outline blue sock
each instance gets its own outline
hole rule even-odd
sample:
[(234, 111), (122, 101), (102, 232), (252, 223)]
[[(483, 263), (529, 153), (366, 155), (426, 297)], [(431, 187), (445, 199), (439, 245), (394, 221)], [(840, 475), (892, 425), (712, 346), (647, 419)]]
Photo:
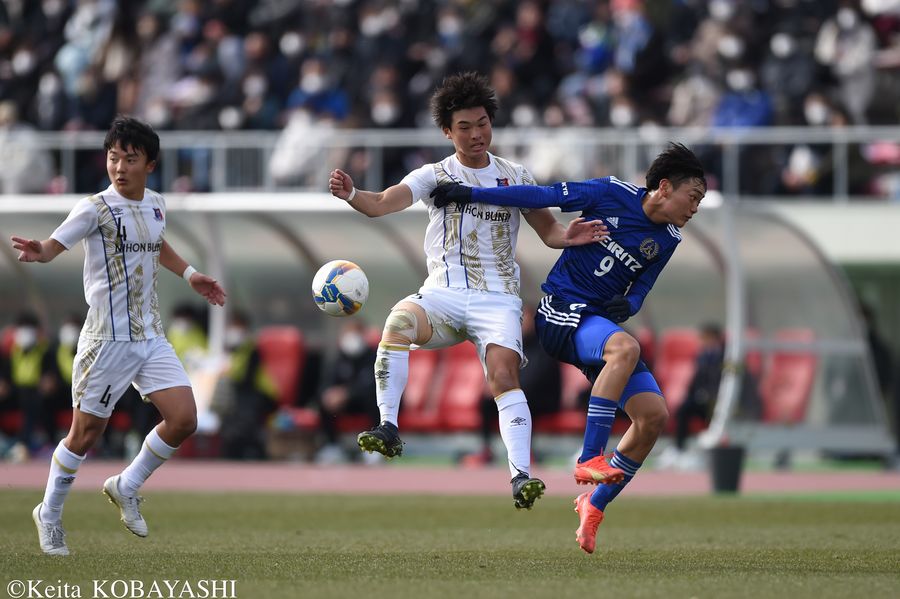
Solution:
[(632, 479), (642, 464), (634, 461), (626, 457), (617, 450), (615, 450), (613, 456), (609, 462), (611, 466), (621, 469), (625, 474), (622, 482), (615, 484), (602, 484), (598, 485), (590, 499), (591, 504), (602, 511), (606, 508), (607, 504), (611, 502)]
[(603, 454), (608, 441), (612, 425), (615, 418), (617, 403), (607, 399), (591, 395), (589, 402), (587, 419), (584, 436), (583, 450), (578, 462), (584, 462), (596, 456)]

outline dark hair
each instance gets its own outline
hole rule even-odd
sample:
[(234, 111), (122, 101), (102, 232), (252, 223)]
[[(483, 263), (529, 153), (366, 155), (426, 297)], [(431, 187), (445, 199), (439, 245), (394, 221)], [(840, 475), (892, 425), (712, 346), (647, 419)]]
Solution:
[(699, 330), (701, 334), (706, 335), (720, 339), (723, 337), (723, 332), (722, 328), (718, 323), (712, 322), (706, 322), (700, 325)]
[(132, 117), (118, 116), (113, 122), (104, 140), (104, 150), (109, 151), (118, 143), (125, 150), (143, 151), (147, 157), (148, 162), (157, 161), (159, 154), (160, 142), (157, 134), (150, 125)]
[(37, 328), (41, 325), (37, 316), (34, 312), (28, 311), (24, 311), (17, 315), (14, 325), (20, 327), (24, 327), (29, 326)]
[(674, 187), (678, 187), (682, 182), (694, 179), (701, 180), (705, 189), (707, 185), (703, 166), (691, 150), (679, 143), (670, 142), (666, 150), (657, 156), (649, 168), (646, 175), (646, 188), (653, 191), (658, 188), (661, 180), (668, 179)]
[(230, 319), (230, 323), (236, 325), (249, 329), (251, 325), (251, 320), (248, 312), (244, 310), (240, 309), (236, 309), (232, 311)]
[(470, 108), (483, 107), (492, 123), (499, 105), (495, 91), (490, 85), (486, 77), (475, 72), (467, 72), (446, 77), (439, 88), (433, 93), (430, 104), (434, 122), (441, 128), (451, 128), (453, 112)]

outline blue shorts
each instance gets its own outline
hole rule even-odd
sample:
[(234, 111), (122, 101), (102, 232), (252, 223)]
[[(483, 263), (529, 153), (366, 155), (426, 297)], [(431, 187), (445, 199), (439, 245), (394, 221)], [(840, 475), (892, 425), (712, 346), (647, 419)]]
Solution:
[[(583, 312), (587, 306), (581, 303), (572, 303), (553, 295), (542, 298), (535, 317), (536, 332), (543, 348), (552, 356), (559, 360), (576, 366), (583, 372), (590, 382), (594, 382), (605, 364), (602, 358), (604, 347), (609, 337), (616, 332), (625, 332), (617, 324), (599, 315)], [(629, 398), (639, 393), (651, 392), (662, 396), (661, 390), (643, 360), (639, 360), (628, 381), (617, 403), (622, 410)]]

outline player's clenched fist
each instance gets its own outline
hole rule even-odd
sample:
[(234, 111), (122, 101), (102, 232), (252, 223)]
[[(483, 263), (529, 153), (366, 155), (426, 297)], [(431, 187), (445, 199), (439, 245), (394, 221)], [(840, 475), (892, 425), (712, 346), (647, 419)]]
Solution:
[(352, 178), (346, 173), (339, 169), (335, 169), (330, 173), (329, 184), (329, 190), (332, 195), (340, 199), (347, 201), (354, 192), (354, 184)]

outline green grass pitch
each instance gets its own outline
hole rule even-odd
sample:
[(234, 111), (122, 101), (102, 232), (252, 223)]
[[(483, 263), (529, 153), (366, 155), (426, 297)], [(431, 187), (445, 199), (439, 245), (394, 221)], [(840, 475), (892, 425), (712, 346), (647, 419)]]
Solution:
[(531, 512), (516, 512), (509, 497), (363, 497), (290, 495), (235, 493), (148, 493), (143, 510), (151, 531), (148, 539), (135, 538), (120, 525), (117, 512), (99, 492), (72, 492), (64, 512), (71, 557), (42, 556), (29, 512), (40, 499), (39, 492), (0, 491), (0, 598), (6, 597), (8, 581), (33, 579), (81, 585), (83, 596), (91, 596), (92, 580), (138, 579), (142, 581), (235, 579), (236, 597), (251, 599), (274, 597), (533, 597), (764, 598), (900, 598), (900, 493), (794, 498), (621, 498), (608, 509), (594, 556), (582, 554), (573, 537), (578, 522), (570, 499), (543, 498)]

